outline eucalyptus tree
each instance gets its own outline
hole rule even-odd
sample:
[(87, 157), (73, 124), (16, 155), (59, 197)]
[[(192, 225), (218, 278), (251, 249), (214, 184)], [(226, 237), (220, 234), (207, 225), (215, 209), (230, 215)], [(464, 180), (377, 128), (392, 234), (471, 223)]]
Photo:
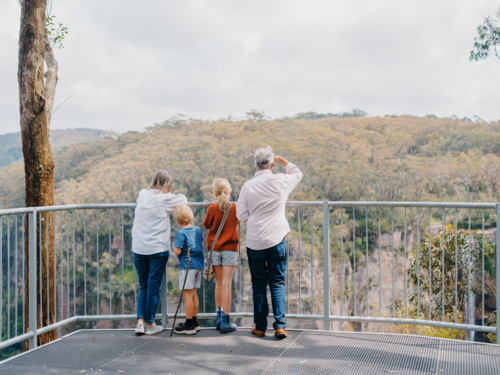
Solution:
[[(54, 162), (49, 141), (49, 130), (58, 76), (58, 65), (53, 52), (53, 47), (60, 46), (68, 31), (63, 24), (54, 24), (54, 16), (51, 15), (52, 0), (20, 0), (21, 18), (19, 41), (18, 84), (19, 82), (20, 119), (25, 176), (25, 207), (54, 206)], [(40, 256), (37, 260), (37, 268), (42, 270), (41, 281), (37, 289), (38, 325), (47, 325), (55, 322), (55, 282), (53, 272), (46, 272), (54, 269), (54, 214), (42, 215), (36, 238), (41, 247)], [(57, 338), (57, 331), (55, 330), (38, 336), (38, 345), (44, 344)], [(25, 297), (25, 316), (29, 318), (29, 291), (27, 287)], [(26, 237), (25, 253), (27, 263), (29, 259), (29, 241)], [(26, 286), (29, 285), (29, 273), (27, 268), (26, 273)], [(25, 332), (29, 331), (29, 323), (27, 318), (25, 324)], [(25, 350), (29, 343), (25, 342)]]

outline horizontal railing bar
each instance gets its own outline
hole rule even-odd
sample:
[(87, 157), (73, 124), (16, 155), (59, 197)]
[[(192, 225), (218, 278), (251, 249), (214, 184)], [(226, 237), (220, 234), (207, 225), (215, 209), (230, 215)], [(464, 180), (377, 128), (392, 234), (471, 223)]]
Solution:
[[(495, 209), (495, 203), (477, 203), (455, 202), (400, 202), (378, 201), (329, 201), (327, 206), (334, 207), (415, 207), (448, 208), (464, 208), (487, 209)], [(109, 204), (84, 204), (70, 205), (46, 206), (36, 207), (36, 212), (61, 211), (83, 209), (117, 209), (126, 208), (135, 209), (136, 203), (111, 203)], [(320, 207), (324, 203), (321, 201), (290, 201), (286, 203), (286, 207), (296, 207), (300, 206), (315, 207)], [(17, 208), (0, 210), (0, 216), (28, 213), (33, 211), (35, 208), (31, 207), (29, 208)], [(188, 206), (195, 207), (208, 207), (212, 202), (188, 202)]]
[[(330, 315), (329, 320), (334, 321), (359, 322), (384, 323), (393, 324), (404, 324), (417, 325), (474, 331), (481, 332), (496, 332), (496, 327), (481, 326), (466, 324), (459, 324), (447, 322), (430, 321), (426, 320), (390, 318), (365, 317), (347, 316), (340, 316)], [(42, 328), (37, 331), (38, 334), (42, 334), (75, 322), (80, 321), (120, 320), (134, 320), (138, 317), (134, 314), (125, 314), (123, 315), (97, 315), (75, 316)], [(323, 320), (325, 315), (313, 315), (287, 314), (287, 319), (308, 320)], [(253, 318), (253, 313), (231, 313), (231, 318)], [(198, 313), (198, 319), (207, 319), (216, 317), (217, 313)], [(4, 342), (5, 343), (10, 342), (10, 344), (0, 346), (0, 348), (13, 344), (12, 339)], [(154, 319), (161, 319), (161, 314), (156, 314)], [(185, 318), (185, 314), (178, 314), (177, 318)], [(32, 336), (28, 333), (26, 338), (16, 341), (16, 343)], [(173, 318), (173, 314), (167, 314), (168, 318)], [(272, 313), (268, 316), (272, 319)]]
[(329, 201), (328, 205), (332, 207), (410, 207), (445, 208), (463, 208), (486, 209), (493, 209), (497, 206), (493, 203), (477, 203), (455, 202), (400, 202), (378, 201)]
[[(74, 316), (80, 321), (89, 321), (110, 320), (136, 320), (138, 315), (134, 314), (123, 314), (121, 315), (92, 315), (78, 316)], [(161, 314), (156, 314), (154, 319), (161, 319)]]
[(304, 207), (302, 206), (309, 207), (322, 207), (323, 205), (323, 201), (287, 201), (286, 204), (287, 207)]
[(12, 215), (19, 214), (31, 213), (34, 209), (30, 207), (31, 208), (18, 208), (6, 209), (0, 210), (0, 216)]
[(32, 331), (28, 331), (30, 332), (23, 334), (11, 339), (0, 342), (0, 349), (2, 349), (12, 345), (16, 344), (32, 337), (33, 337), (34, 333)]
[[(468, 330), (482, 332), (496, 332), (496, 327), (479, 326), (467, 324), (463, 324), (444, 322), (433, 321), (425, 320), (397, 318), (384, 318), (366, 317), (344, 316), (330, 316), (330, 321), (366, 322), (380, 323), (399, 324), (404, 324), (428, 326), (446, 328), (451, 329), (455, 329)], [(318, 319), (323, 319), (323, 316), (318, 315)]]
[(73, 316), (73, 317), (63, 320), (48, 326), (46, 326), (37, 330), (37, 335), (39, 335), (56, 329), (61, 328), (69, 324), (74, 323), (80, 321), (79, 316)]
[(85, 204), (69, 205), (49, 206), (37, 207), (37, 212), (58, 211), (70, 210), (87, 209), (92, 209), (125, 208), (129, 208), (134, 209), (136, 205), (135, 203), (112, 203), (110, 204)]
[(191, 207), (198, 207), (203, 208), (208, 207), (210, 206), (212, 202), (188, 202), (187, 205)]

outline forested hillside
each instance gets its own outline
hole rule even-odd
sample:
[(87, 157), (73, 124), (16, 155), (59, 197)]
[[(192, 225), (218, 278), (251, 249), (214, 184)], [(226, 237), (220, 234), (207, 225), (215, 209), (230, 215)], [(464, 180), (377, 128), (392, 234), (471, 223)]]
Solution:
[[(324, 117), (315, 114), (273, 120), (251, 119), (238, 121), (224, 120), (212, 121), (172, 119), (156, 125), (143, 133), (131, 132), (99, 142), (72, 145), (56, 155), (56, 204), (103, 202), (133, 202), (139, 190), (148, 186), (155, 171), (161, 168), (167, 168), (174, 177), (174, 191), (186, 193), (191, 201), (210, 200), (210, 184), (217, 177), (225, 177), (232, 183), (235, 200), (242, 184), (253, 175), (253, 151), (261, 146), (271, 145), (276, 153), (299, 165), (304, 172), (304, 181), (290, 198), (296, 200), (343, 200), (498, 201), (500, 193), (500, 123), (474, 123), (446, 118), (402, 116), (398, 117)], [(20, 162), (0, 170), (0, 198), (2, 207), (23, 206), (23, 170)]]

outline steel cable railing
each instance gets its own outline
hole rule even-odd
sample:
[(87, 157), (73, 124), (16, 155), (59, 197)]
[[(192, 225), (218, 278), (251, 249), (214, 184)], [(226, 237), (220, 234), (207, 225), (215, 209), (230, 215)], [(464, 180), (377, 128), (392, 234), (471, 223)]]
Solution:
[[(287, 238), (286, 296), (287, 317), (295, 319), (323, 321), (323, 328), (327, 330), (339, 322), (408, 324), (491, 333), (497, 333), (497, 327), (487, 326), (485, 303), (490, 291), (485, 292), (487, 278), (496, 275), (495, 284), (498, 290), (500, 277), (491, 267), (496, 261), (496, 270), (500, 261), (496, 255), (498, 236), (495, 243), (489, 243), (485, 236), (486, 230), (498, 228), (499, 204), (479, 203), (377, 202), (288, 202), (286, 215), (293, 230)], [(131, 232), (134, 204), (91, 204), (0, 210), (0, 349), (28, 339), (31, 348), (36, 347), (36, 336), (79, 321), (120, 320), (136, 319), (137, 281), (131, 251)], [(245, 246), (245, 224), (241, 224), (238, 263), (234, 275), (233, 317), (252, 318), (253, 305)], [(168, 308), (178, 296), (175, 256), (171, 255), (163, 283), (160, 309), (157, 316), (165, 327), (172, 312)], [(204, 282), (200, 292), (200, 318), (211, 319), (215, 317), (214, 284)], [(195, 214), (195, 221), (200, 226), (208, 203), (190, 203)], [(25, 238), (28, 242), (29, 259), (25, 258)], [(25, 311), (28, 311), (28, 329), (24, 329), (26, 320)], [(24, 283), (29, 270), (29, 285)], [(172, 236), (176, 227), (172, 222)]]

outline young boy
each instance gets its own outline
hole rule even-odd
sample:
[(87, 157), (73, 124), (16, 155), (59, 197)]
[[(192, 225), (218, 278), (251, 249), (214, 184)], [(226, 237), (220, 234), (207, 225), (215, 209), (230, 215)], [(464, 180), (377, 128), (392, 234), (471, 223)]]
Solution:
[(186, 322), (182, 323), (175, 327), (174, 332), (178, 334), (194, 334), (201, 329), (197, 320), (197, 314), (199, 305), (199, 301), (197, 295), (197, 288), (200, 288), (203, 275), (204, 264), (203, 243), (203, 236), (200, 228), (192, 224), (193, 214), (191, 209), (186, 205), (180, 205), (175, 208), (173, 213), (174, 219), (182, 229), (177, 230), (175, 242), (174, 254), (178, 256), (179, 264), (179, 289), (182, 290), (186, 274), (187, 264), (187, 256), (188, 248), (190, 248), (189, 269), (184, 290), (184, 295), (186, 315)]

